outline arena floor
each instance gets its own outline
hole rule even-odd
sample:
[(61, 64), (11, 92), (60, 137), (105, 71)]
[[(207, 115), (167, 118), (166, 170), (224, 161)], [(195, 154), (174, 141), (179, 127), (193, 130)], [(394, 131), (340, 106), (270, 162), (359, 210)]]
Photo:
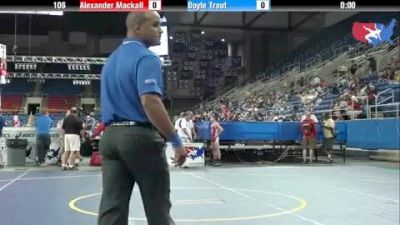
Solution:
[[(346, 163), (329, 164), (317, 163), (311, 165), (289, 164), (280, 164), (273, 166), (260, 165), (228, 164), (218, 168), (213, 167), (180, 169), (176, 168), (171, 170), (172, 192), (172, 216), (178, 224), (190, 225), (194, 224), (225, 225), (266, 225), (271, 224), (300, 225), (306, 224), (343, 225), (399, 225), (399, 164), (395, 163), (351, 160)], [(95, 225), (101, 190), (101, 176), (99, 168), (81, 167), (79, 171), (62, 171), (56, 167), (25, 167), (21, 168), (6, 168), (0, 171), (0, 224), (13, 225)], [(130, 224), (146, 224), (139, 193), (136, 189), (131, 204)]]

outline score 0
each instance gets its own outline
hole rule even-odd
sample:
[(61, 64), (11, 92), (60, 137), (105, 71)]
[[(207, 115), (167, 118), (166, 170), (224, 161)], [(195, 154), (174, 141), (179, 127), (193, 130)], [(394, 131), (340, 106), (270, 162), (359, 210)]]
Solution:
[(256, 0), (256, 10), (261, 11), (270, 11), (270, 0)]
[(162, 1), (160, 0), (149, 0), (148, 9), (151, 10), (160, 11), (161, 9)]

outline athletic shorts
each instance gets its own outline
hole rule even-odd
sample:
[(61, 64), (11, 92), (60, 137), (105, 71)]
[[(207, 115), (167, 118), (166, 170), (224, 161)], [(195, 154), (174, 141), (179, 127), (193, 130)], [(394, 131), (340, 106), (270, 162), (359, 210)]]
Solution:
[(219, 137), (215, 139), (212, 139), (211, 142), (212, 145), (219, 144)]
[(64, 149), (66, 152), (69, 151), (75, 152), (78, 151), (79, 153), (81, 144), (80, 140), (80, 136), (75, 134), (65, 134), (64, 143)]
[(303, 145), (303, 149), (315, 149), (316, 145), (316, 139), (314, 138), (304, 138), (302, 143)]
[(333, 147), (335, 140), (334, 138), (324, 138), (323, 140), (322, 147), (327, 150), (332, 150), (333, 148)]

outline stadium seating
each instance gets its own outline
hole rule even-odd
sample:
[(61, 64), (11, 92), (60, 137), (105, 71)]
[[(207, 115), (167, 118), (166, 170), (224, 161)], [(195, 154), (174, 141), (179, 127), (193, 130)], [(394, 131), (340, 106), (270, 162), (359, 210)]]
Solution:
[(8, 112), (8, 111), (12, 112), (16, 112), (20, 110), (21, 110), (22, 105), (24, 96), (22, 95), (1, 95), (1, 107), (3, 112)]
[(49, 95), (48, 98), (47, 106), (50, 112), (55, 113), (64, 113), (73, 106), (76, 106), (77, 102), (77, 96), (65, 95)]

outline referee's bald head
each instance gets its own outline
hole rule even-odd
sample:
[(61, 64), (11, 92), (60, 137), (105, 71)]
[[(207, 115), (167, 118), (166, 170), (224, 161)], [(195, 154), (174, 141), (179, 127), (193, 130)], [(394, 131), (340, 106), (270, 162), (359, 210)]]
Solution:
[(132, 12), (130, 13), (129, 13), (126, 19), (126, 29), (129, 30), (134, 29), (135, 26), (143, 24), (143, 22), (145, 22), (147, 18), (146, 16), (146, 12)]
[(129, 13), (126, 19), (127, 37), (132, 38), (138, 39), (144, 42), (148, 46), (146, 47), (152, 46), (159, 45), (162, 32), (161, 25), (161, 20), (160, 16), (157, 12), (153, 11), (149, 11), (145, 12), (133, 12)]

